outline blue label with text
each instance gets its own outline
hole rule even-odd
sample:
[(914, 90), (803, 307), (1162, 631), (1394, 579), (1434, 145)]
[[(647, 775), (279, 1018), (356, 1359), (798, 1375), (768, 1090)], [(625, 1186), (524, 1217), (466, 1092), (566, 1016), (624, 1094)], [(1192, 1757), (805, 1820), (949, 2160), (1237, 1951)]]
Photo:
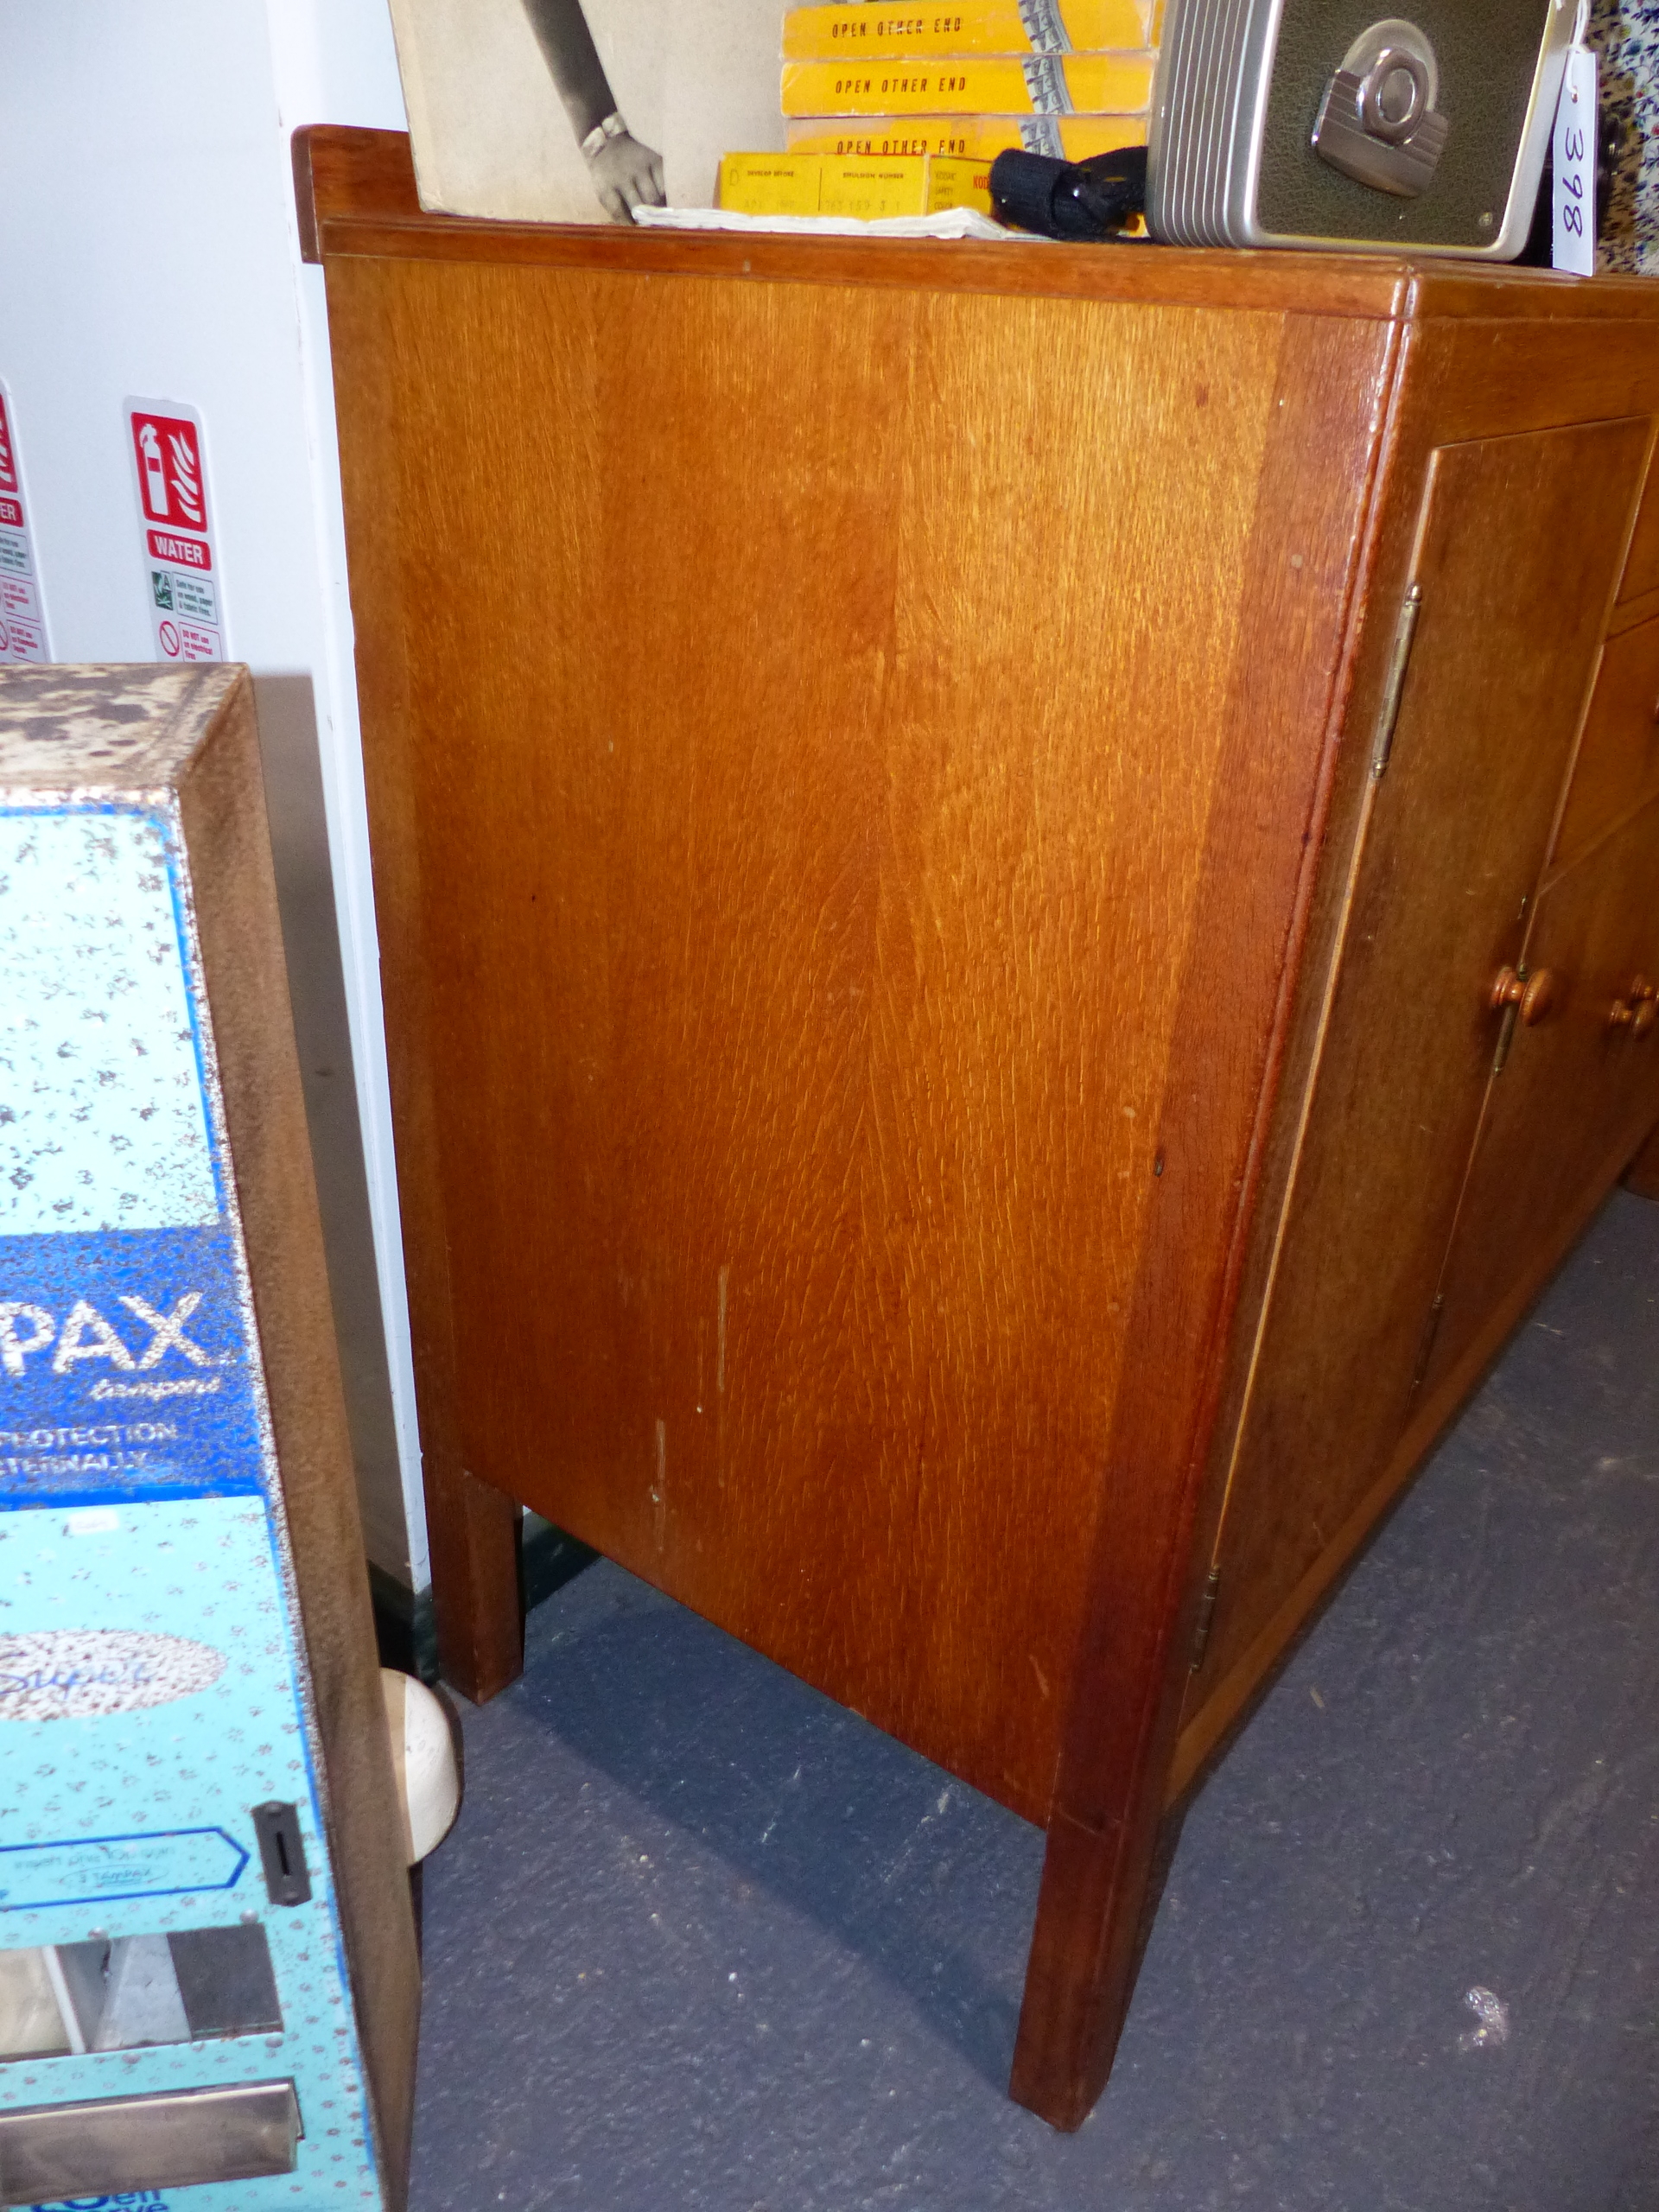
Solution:
[(227, 1226), (0, 1237), (0, 1497), (11, 1507), (251, 1492), (259, 1488), (260, 1436), (242, 1332), (234, 1255)]

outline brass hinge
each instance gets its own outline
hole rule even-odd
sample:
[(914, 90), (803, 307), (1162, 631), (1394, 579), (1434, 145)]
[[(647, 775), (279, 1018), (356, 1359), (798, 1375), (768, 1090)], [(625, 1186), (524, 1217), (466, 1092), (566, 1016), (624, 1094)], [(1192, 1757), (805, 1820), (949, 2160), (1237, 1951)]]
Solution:
[[(1511, 1002), (1504, 1006), (1492, 1065), (1492, 1075), (1497, 1076), (1503, 1072), (1512, 1046), (1519, 1011), (1518, 1003)], [(1527, 972), (1524, 968), (1517, 971), (1519, 980), (1524, 982), (1527, 979)]]
[(1215, 1616), (1221, 1571), (1218, 1564), (1212, 1564), (1200, 1599), (1190, 1669), (1192, 1674), (1198, 1672), (1203, 1664)]
[(1387, 768), (1422, 602), (1421, 587), (1414, 582), (1408, 589), (1400, 612), (1373, 742), (1370, 772), (1373, 782), (1380, 779)]
[(1443, 1294), (1437, 1294), (1429, 1311), (1421, 1340), (1409, 1393), (1414, 1395), (1420, 1388), (1427, 1371), (1439, 1329), (1445, 1301)]
[[(1504, 1019), (1497, 1026), (1497, 1051), (1491, 1056), (1491, 1069), (1494, 1075), (1502, 1075), (1510, 1046), (1516, 1040), (1516, 1023), (1520, 1018), (1521, 988), (1516, 988), (1516, 995), (1504, 1001)], [(1516, 985), (1532, 982), (1533, 973), (1522, 959), (1516, 971)], [(1509, 970), (1497, 979), (1503, 982), (1509, 979)]]

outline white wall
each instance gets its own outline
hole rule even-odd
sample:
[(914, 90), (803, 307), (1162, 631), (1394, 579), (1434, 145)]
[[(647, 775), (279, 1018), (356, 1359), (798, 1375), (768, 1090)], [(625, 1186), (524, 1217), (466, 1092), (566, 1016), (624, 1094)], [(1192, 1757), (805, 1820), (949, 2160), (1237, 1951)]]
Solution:
[[(272, 790), (290, 904), (331, 868), (368, 1196), (364, 1255), (383, 1306), (393, 1516), (401, 1485), (413, 1584), (428, 1580), (392, 1164), (321, 271), (299, 264), (288, 137), (300, 123), (331, 121), (403, 128), (404, 114), (385, 0), (0, 0), (0, 370), (11, 392), (54, 658), (148, 659), (152, 650), (120, 403), (127, 392), (192, 404), (204, 421), (230, 653), (276, 683), (271, 717), (293, 791)], [(307, 852), (306, 781), (321, 769), (315, 853)], [(382, 1557), (395, 1537), (370, 1511), (371, 1551)]]

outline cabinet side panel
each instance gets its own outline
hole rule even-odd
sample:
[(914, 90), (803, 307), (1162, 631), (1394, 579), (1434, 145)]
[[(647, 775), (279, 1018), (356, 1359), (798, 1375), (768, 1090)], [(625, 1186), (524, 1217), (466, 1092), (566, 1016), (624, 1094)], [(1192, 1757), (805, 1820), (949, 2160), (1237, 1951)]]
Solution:
[(430, 1022), (425, 1046), (466, 1465), (1020, 1810), (1045, 1813), (1154, 1151), (1166, 1057), (1194, 907), (1282, 323), (1273, 316), (632, 276), (354, 263), (331, 270), (332, 296), (383, 327), (369, 388), (342, 391), (343, 444), (361, 416), (382, 465), (347, 464), (354, 569), (367, 531), (399, 571), (375, 583), (375, 619), (400, 625), (401, 696), (365, 700), (372, 823), (418, 893), (399, 913)]
[(180, 781), (180, 802), (223, 1096), (325, 1767), (341, 1920), (393, 2203), (402, 2203), (406, 2181), (419, 2004), (419, 1974), (315, 1185), (289, 1006), (251, 685), (241, 682)]

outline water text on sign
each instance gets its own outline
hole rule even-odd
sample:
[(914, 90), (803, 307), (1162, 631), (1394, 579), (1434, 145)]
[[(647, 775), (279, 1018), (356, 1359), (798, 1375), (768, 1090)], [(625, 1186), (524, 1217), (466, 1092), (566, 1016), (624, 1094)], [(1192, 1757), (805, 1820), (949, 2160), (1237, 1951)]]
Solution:
[(155, 559), (181, 567), (207, 570), (213, 567), (211, 550), (206, 541), (151, 529), (148, 533), (148, 548)]

